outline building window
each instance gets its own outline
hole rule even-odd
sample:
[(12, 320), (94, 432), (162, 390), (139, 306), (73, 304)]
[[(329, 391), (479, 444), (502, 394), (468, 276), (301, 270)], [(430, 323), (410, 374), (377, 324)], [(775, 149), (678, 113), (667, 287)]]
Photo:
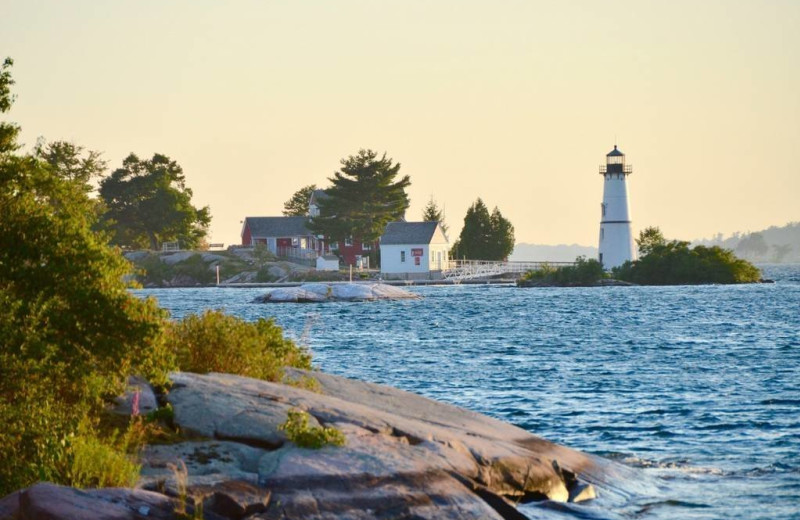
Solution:
[(600, 240), (602, 241), (604, 238), (604, 229), (605, 228), (601, 227), (600, 232)]
[(353, 242), (352, 237), (346, 237), (344, 240), (344, 246), (349, 247), (353, 245)]
[(400, 251), (400, 260), (403, 264), (406, 260), (406, 252), (404, 251)]
[(371, 245), (367, 243), (363, 244), (362, 245), (362, 251), (370, 251), (371, 249)]
[(601, 203), (601, 209), (603, 218), (604, 217), (606, 216), (606, 205), (605, 203)]

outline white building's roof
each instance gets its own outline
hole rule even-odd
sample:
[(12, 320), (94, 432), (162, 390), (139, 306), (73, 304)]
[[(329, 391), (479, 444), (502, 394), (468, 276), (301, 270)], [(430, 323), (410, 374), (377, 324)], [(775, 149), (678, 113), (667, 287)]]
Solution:
[(382, 245), (421, 244), (430, 244), (439, 226), (439, 222), (391, 222), (388, 223), (380, 240)]

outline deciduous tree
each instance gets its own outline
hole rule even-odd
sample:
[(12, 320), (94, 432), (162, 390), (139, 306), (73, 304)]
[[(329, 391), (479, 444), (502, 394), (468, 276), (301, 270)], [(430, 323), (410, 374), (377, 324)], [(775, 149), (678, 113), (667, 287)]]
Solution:
[(101, 182), (100, 194), (108, 209), (105, 218), (114, 232), (113, 243), (127, 247), (148, 247), (155, 250), (165, 241), (179, 241), (184, 248), (194, 248), (206, 235), (211, 218), (208, 207), (197, 209), (191, 204), (192, 190), (186, 186), (183, 170), (178, 163), (161, 154), (155, 154), (150, 160), (141, 160), (134, 154), (130, 154), (123, 162), (122, 166)]
[(665, 245), (666, 240), (658, 227), (648, 227), (643, 230), (641, 230), (639, 236), (636, 240), (636, 242), (640, 256), (643, 257), (652, 252), (655, 247)]
[(39, 140), (34, 150), (34, 155), (48, 164), (55, 174), (71, 182), (79, 183), (87, 191), (91, 191), (92, 187), (90, 181), (101, 178), (107, 167), (107, 162), (103, 160), (100, 152), (85, 149), (81, 146), (65, 141), (54, 141), (49, 143)]
[(295, 192), (290, 199), (284, 203), (283, 216), (304, 216), (308, 214), (310, 197), (314, 190), (316, 190), (316, 185), (312, 184), (304, 187)]

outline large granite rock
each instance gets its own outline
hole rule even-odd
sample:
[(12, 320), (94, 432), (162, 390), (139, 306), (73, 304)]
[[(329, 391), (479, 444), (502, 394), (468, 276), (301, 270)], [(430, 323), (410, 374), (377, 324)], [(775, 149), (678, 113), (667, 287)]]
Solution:
[[(610, 462), (545, 441), (521, 429), (483, 415), (392, 388), (326, 374), (291, 369), (287, 374), (290, 378), (313, 377), (319, 382), (320, 394), (286, 385), (223, 374), (172, 374), (174, 386), (167, 397), (175, 412), (174, 422), (184, 431), (201, 438), (176, 445), (150, 447), (145, 453), (142, 486), (176, 495), (176, 481), (168, 464), (186, 460), (190, 489), (210, 489), (230, 481), (245, 482), (269, 491), (272, 499), (258, 518), (362, 519), (380, 518), (524, 518), (511, 503), (529, 500), (570, 501), (593, 497), (596, 488), (589, 485), (604, 481)], [(278, 428), (293, 407), (308, 412), (312, 425), (334, 426), (344, 433), (347, 445), (313, 450), (295, 447)]]
[[(177, 518), (175, 509), (201, 506), (205, 519), (299, 519), (322, 520), (412, 519), (525, 519), (526, 512), (537, 518), (560, 518), (565, 511), (580, 513), (578, 501), (628, 499), (636, 490), (620, 482), (638, 481), (635, 470), (548, 442), (521, 429), (483, 415), (392, 388), (316, 372), (287, 370), (287, 378), (313, 377), (319, 384), (320, 392), (225, 374), (172, 374), (173, 386), (167, 398), (174, 409), (174, 423), (184, 434), (184, 442), (149, 446), (142, 455), (141, 489), (77, 490), (43, 483), (0, 499), (0, 520), (11, 518), (75, 519), (79, 518), (158, 519)], [(311, 426), (333, 426), (346, 437), (346, 445), (312, 450), (295, 446), (279, 428), (292, 408), (308, 412)], [(538, 500), (518, 509), (517, 503)]]
[(336, 301), (360, 301), (410, 299), (419, 299), (419, 295), (398, 287), (377, 283), (309, 283), (299, 286), (274, 289), (255, 299), (257, 303), (315, 302)]

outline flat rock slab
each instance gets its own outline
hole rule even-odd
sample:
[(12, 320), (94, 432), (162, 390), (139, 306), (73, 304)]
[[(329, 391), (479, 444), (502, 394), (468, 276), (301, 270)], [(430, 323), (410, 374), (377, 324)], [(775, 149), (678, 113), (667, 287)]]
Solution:
[(383, 300), (416, 299), (421, 298), (418, 294), (393, 286), (377, 283), (310, 283), (295, 287), (290, 287), (274, 289), (263, 295), (256, 298), (255, 303), (280, 303), (295, 302), (306, 303), (336, 301), (364, 301)]

